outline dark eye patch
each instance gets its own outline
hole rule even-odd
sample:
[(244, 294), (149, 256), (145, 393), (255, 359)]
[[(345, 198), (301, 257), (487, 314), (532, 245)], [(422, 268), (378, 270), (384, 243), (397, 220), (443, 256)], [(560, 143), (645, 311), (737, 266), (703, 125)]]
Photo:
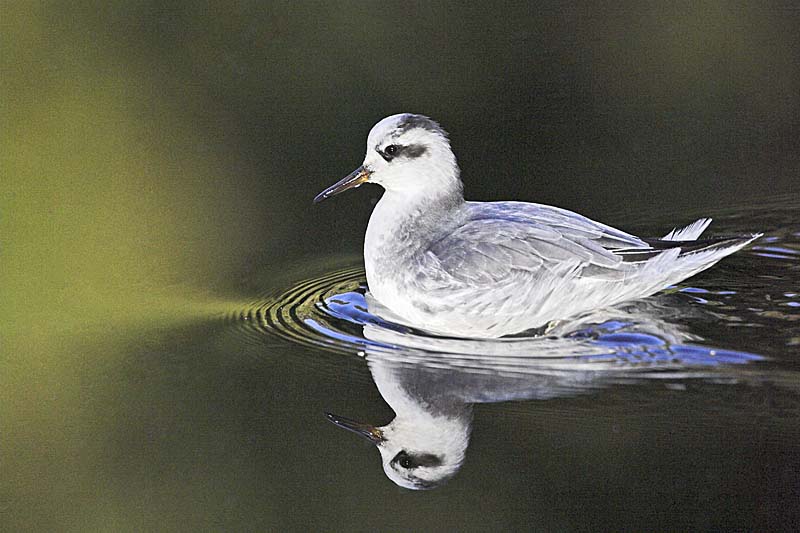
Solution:
[(388, 162), (389, 162), (396, 158), (401, 157), (411, 159), (422, 156), (428, 149), (423, 145), (419, 144), (403, 145), (391, 144), (388, 145), (382, 150), (376, 147), (376, 151)]
[(412, 454), (403, 450), (394, 457), (391, 462), (394, 465), (398, 465), (405, 469), (411, 469), (424, 466), (427, 467), (431, 467), (440, 466), (442, 463), (442, 458), (439, 456), (431, 454)]

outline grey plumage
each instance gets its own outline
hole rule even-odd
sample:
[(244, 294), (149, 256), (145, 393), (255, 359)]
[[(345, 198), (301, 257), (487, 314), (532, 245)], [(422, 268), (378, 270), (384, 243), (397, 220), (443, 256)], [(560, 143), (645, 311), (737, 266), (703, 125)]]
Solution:
[[(711, 219), (701, 219), (683, 229), (675, 229), (661, 239), (643, 239), (561, 208), (522, 202), (464, 202), (460, 173), (446, 134), (437, 123), (422, 115), (400, 114), (383, 119), (369, 133), (365, 160), (356, 184), (349, 176), (317, 197), (321, 199), (361, 183), (365, 177), (387, 189), (370, 218), (365, 241), (364, 255), (368, 284), (373, 297), (405, 324), (440, 334), (470, 337), (497, 337), (515, 333), (629, 299), (647, 296), (705, 269), (754, 240), (760, 235), (697, 241)], [(413, 146), (414, 157), (400, 155)], [(387, 148), (398, 157), (386, 157)]]

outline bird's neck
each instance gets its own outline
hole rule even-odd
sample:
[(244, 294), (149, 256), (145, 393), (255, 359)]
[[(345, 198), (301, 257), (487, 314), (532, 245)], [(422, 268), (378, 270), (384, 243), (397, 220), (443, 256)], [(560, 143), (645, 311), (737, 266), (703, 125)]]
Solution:
[(394, 425), (413, 429), (421, 434), (425, 433), (447, 435), (451, 438), (460, 438), (467, 442), (470, 433), (472, 417), (472, 405), (460, 400), (457, 395), (447, 394), (436, 378), (438, 374), (430, 369), (410, 367), (383, 362), (377, 359), (370, 359), (369, 364), (373, 379), (381, 395), (396, 414)]
[[(374, 209), (367, 227), (364, 246), (365, 271), (370, 292), (377, 300), (390, 307), (392, 302), (405, 304), (398, 294), (414, 285), (419, 263), (427, 257), (426, 250), (435, 242), (458, 225), (464, 202), (459, 183), (458, 188), (432, 195), (408, 190), (387, 190)], [(394, 311), (402, 317), (407, 310), (395, 306)]]
[(456, 216), (464, 202), (460, 182), (455, 182), (449, 190), (438, 190), (433, 193), (414, 190), (387, 190), (374, 209), (368, 225), (365, 246), (374, 250), (389, 247), (385, 252), (395, 254), (402, 252), (404, 248), (423, 245), (427, 239), (437, 239), (442, 232), (448, 231), (455, 222)]

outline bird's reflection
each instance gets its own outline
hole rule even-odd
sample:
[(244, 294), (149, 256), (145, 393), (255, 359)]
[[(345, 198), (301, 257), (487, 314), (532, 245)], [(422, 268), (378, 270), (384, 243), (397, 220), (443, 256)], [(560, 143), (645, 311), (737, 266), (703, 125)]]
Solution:
[(381, 395), (397, 415), (385, 426), (372, 426), (338, 415), (326, 414), (333, 423), (369, 439), (379, 450), (386, 475), (398, 485), (411, 489), (429, 489), (440, 485), (456, 474), (464, 460), (471, 429), (473, 404), (562, 397), (586, 393), (615, 383), (651, 379), (676, 380), (696, 377), (736, 379), (735, 365), (761, 359), (759, 355), (718, 349), (691, 343), (700, 340), (674, 321), (674, 316), (681, 311), (655, 301), (635, 302), (608, 310), (599, 311), (570, 322), (554, 325), (545, 336), (482, 341), (424, 336), (376, 322), (364, 324), (364, 336), (372, 342), (366, 350), (366, 358), (374, 381)]

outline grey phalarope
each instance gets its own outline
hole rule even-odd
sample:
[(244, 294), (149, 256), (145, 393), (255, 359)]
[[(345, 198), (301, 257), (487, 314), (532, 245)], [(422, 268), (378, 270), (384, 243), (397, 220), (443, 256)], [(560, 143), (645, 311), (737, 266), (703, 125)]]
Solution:
[(363, 254), (370, 296), (406, 324), (437, 334), (464, 337), (495, 338), (541, 327), (549, 323), (627, 300), (648, 296), (712, 266), (721, 259), (747, 245), (762, 234), (725, 238), (697, 240), (712, 220), (706, 217), (657, 239), (640, 238), (566, 210), (539, 204), (520, 202), (468, 202), (463, 199), (460, 171), (445, 131), (429, 117), (407, 113), (390, 116), (377, 123), (368, 134), (366, 156), (361, 167), (315, 197), (315, 203), (366, 182), (379, 184), (386, 190), (369, 219)]

